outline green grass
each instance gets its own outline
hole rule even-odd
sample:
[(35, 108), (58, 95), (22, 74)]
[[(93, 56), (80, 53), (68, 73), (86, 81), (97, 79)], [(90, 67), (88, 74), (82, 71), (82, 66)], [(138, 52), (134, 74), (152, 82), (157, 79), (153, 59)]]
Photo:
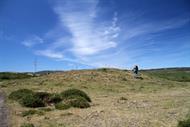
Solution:
[(6, 80), (19, 79), (30, 78), (34, 76), (32, 75), (30, 75), (26, 73), (18, 73), (4, 72), (0, 72), (0, 82), (2, 80)]
[(61, 94), (62, 98), (65, 99), (66, 99), (72, 96), (77, 96), (82, 97), (88, 101), (89, 102), (91, 102), (91, 100), (89, 96), (83, 91), (76, 89), (70, 89), (63, 91)]
[[(189, 73), (185, 71), (167, 70), (167, 74), (161, 70), (157, 71), (146, 71), (140, 72), (140, 76), (144, 79), (140, 80), (134, 78), (132, 72), (124, 70), (112, 69), (101, 70), (95, 69), (97, 70), (90, 70), (70, 71), (58, 73), (54, 73), (47, 75), (42, 75), (38, 77), (20, 79), (18, 80), (4, 80), (0, 82), (0, 86), (7, 86), (0, 88), (8, 95), (18, 89), (30, 89), (35, 93), (38, 91), (45, 91), (46, 93), (42, 92), (38, 93), (38, 97), (42, 98), (43, 101), (47, 107), (35, 108), (35, 110), (44, 112), (43, 116), (38, 115), (35, 111), (28, 111), (34, 109), (32, 108), (24, 107), (13, 101), (6, 101), (10, 107), (13, 124), (18, 127), (23, 123), (32, 122), (35, 126), (44, 127), (63, 125), (68, 127), (72, 127), (82, 125), (90, 126), (103, 124), (108, 127), (112, 123), (116, 126), (130, 126), (153, 127), (178, 127), (178, 120), (182, 120), (186, 115), (190, 108), (190, 98), (189, 94), (190, 88), (190, 82), (186, 79), (181, 81), (180, 76), (184, 74), (188, 77)], [(23, 112), (25, 112), (25, 115), (30, 117), (21, 117), (19, 114)], [(81, 92), (72, 92), (73, 87), (74, 88), (80, 91)], [(87, 107), (90, 105), (92, 107), (81, 109), (79, 108)], [(93, 104), (86, 100), (91, 100), (92, 98)], [(46, 97), (47, 92), (51, 96)], [(68, 113), (73, 115), (63, 115)], [(84, 92), (86, 94), (80, 94)]]
[(179, 121), (178, 126), (176, 127), (190, 127), (190, 118), (182, 121)]
[(44, 115), (44, 112), (39, 110), (32, 110), (34, 109), (31, 110), (23, 111), (21, 115), (23, 117), (33, 115), (35, 114), (40, 115)]
[(89, 101), (90, 103), (91, 101), (90, 97), (85, 93), (85, 92), (78, 89), (70, 89), (66, 90), (62, 92), (61, 91), (61, 96), (63, 100), (63, 102), (56, 104), (55, 107), (57, 109), (67, 109), (71, 107), (83, 108), (87, 108), (90, 107)]
[(183, 82), (190, 82), (190, 71), (185, 71), (169, 70), (155, 70), (151, 71), (145, 71), (144, 73), (149, 75), (150, 76), (161, 78), (174, 81)]
[(19, 127), (35, 127), (33, 124), (29, 123), (24, 123)]
[(16, 91), (14, 91), (9, 95), (9, 99), (11, 99), (17, 101), (22, 105), (26, 107), (34, 107), (32, 108), (40, 107), (44, 107), (45, 105), (44, 101), (42, 100), (46, 97), (44, 96), (47, 96), (47, 93), (38, 92), (36, 93), (31, 90), (27, 89), (20, 89)]
[(83, 97), (74, 95), (75, 96), (71, 96), (67, 98), (66, 103), (72, 107), (82, 108), (86, 108), (90, 107), (90, 105), (87, 100)]
[(19, 99), (19, 102), (22, 106), (34, 108), (41, 107), (45, 107), (45, 104), (43, 100), (37, 96), (33, 94), (27, 94), (29, 95), (25, 95), (20, 101)]
[(66, 104), (66, 103), (61, 102), (56, 104), (55, 103), (55, 108), (59, 110), (65, 110), (70, 108), (72, 106), (70, 104)]
[(32, 90), (26, 89), (21, 89), (14, 91), (9, 95), (9, 99), (10, 99), (18, 101), (27, 95), (31, 94), (35, 94), (34, 93)]
[[(14, 91), (9, 95), (9, 99), (11, 99), (17, 101), (23, 106), (32, 108), (43, 107), (44, 107), (50, 104), (55, 104), (55, 108), (58, 109), (67, 109), (70, 107), (86, 108), (91, 106), (90, 105), (89, 102), (91, 102), (91, 100), (89, 96), (84, 92), (78, 89), (69, 89), (64, 91), (59, 94), (57, 93), (51, 94), (47, 92), (33, 92), (32, 90), (26, 89), (21, 89)], [(37, 112), (34, 110), (28, 111), (30, 112), (25, 112), (25, 114), (34, 114)], [(62, 99), (65, 103), (61, 103)]]

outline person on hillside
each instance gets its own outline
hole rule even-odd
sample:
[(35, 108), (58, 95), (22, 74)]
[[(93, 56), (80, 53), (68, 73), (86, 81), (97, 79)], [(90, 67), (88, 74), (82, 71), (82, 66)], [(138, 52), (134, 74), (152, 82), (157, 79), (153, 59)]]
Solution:
[(132, 71), (134, 72), (135, 76), (135, 78), (138, 74), (139, 69), (137, 65), (135, 65)]

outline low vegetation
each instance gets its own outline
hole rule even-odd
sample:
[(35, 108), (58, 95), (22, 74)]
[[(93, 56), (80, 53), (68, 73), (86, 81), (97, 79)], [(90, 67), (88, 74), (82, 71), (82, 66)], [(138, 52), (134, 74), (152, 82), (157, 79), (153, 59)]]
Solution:
[(22, 73), (17, 73), (5, 72), (1, 72), (0, 75), (0, 81), (3, 80), (8, 80), (15, 79), (19, 79), (30, 78), (34, 76), (32, 74)]
[[(21, 90), (14, 91), (9, 95), (9, 99), (15, 100), (19, 102), (22, 106), (34, 108), (40, 107), (44, 107), (48, 105), (53, 103), (54, 104), (56, 109), (67, 109), (71, 107), (83, 108), (87, 108), (90, 107), (89, 101), (90, 103), (91, 101), (91, 100), (89, 96), (84, 92), (80, 90), (76, 89), (69, 89), (65, 91), (64, 91), (60, 94), (52, 94), (45, 92), (33, 92), (32, 90), (24, 89), (19, 89)], [(29, 110), (28, 112), (24, 112), (25, 115), (30, 114), (35, 114), (36, 112), (36, 110)], [(62, 101), (64, 102), (61, 102)]]
[(20, 100), (27, 95), (34, 94), (32, 90), (26, 89), (20, 89), (16, 91), (14, 91), (9, 95), (9, 99), (15, 100), (18, 101)]
[(182, 121), (179, 121), (178, 126), (176, 127), (190, 127), (190, 118)]
[(24, 123), (19, 127), (35, 127), (33, 124), (29, 123)]
[(34, 115), (35, 114), (40, 115), (44, 115), (44, 112), (39, 110), (32, 110), (34, 109), (31, 110), (23, 111), (21, 115), (21, 116), (25, 117), (26, 116)]
[(61, 110), (69, 109), (71, 106), (70, 105), (66, 103), (61, 102), (56, 104), (55, 103), (55, 108)]
[(190, 70), (185, 71), (183, 70), (169, 70), (165, 69), (167, 70), (156, 70), (146, 71), (144, 72), (150, 76), (161, 78), (165, 79), (170, 80), (181, 82), (190, 82)]
[(75, 97), (76, 96), (81, 97), (85, 99), (89, 102), (91, 102), (91, 100), (89, 96), (84, 92), (80, 90), (76, 89), (69, 89), (67, 90), (62, 92), (61, 95), (63, 99), (66, 99), (71, 97)]
[[(190, 82), (187, 80), (190, 73), (184, 69), (184, 73), (187, 77), (181, 80), (182, 71), (177, 75), (178, 70), (167, 70), (167, 74), (162, 74), (166, 70), (146, 71), (140, 71), (139, 76), (143, 77), (141, 79), (134, 78), (134, 75), (129, 70), (107, 69), (103, 70), (99, 69), (93, 70), (88, 70), (57, 72), (46, 75), (41, 75), (37, 77), (29, 78), (25, 78), (17, 80), (6, 80), (0, 81), (0, 86), (7, 86), (0, 89), (7, 95), (9, 95), (9, 99), (6, 101), (11, 110), (10, 111), (11, 119), (10, 119), (12, 127), (20, 127), (24, 123), (32, 123), (37, 127), (79, 127), (77, 126), (90, 127), (98, 126), (105, 127), (111, 127), (115, 126), (122, 127), (126, 126), (133, 127), (131, 126), (148, 127), (189, 127), (189, 120), (187, 119), (182, 120), (186, 115), (190, 108)], [(39, 99), (42, 104), (44, 104), (45, 107), (33, 106), (33, 103), (39, 102), (34, 100), (33, 96)], [(33, 102), (30, 107), (18, 104), (25, 100), (31, 100), (27, 103)], [(35, 108), (29, 108), (31, 107), (37, 107)], [(29, 98), (24, 96), (29, 96)], [(91, 98), (93, 102), (91, 103)]]
[(49, 98), (48, 102), (51, 103), (56, 103), (54, 104), (61, 102), (62, 100), (62, 98), (60, 94), (54, 93), (56, 94), (51, 94), (49, 97)]
[(70, 105), (72, 107), (82, 108), (86, 108), (90, 107), (90, 105), (87, 100), (83, 97), (82, 96), (78, 96), (74, 95), (76, 96), (72, 96), (68, 97), (65, 101), (66, 101), (66, 104)]
[(22, 106), (34, 108), (41, 107), (45, 107), (45, 103), (44, 100), (43, 100), (39, 97), (34, 94), (28, 94), (24, 96), (23, 97), (20, 101), (19, 99), (19, 102)]

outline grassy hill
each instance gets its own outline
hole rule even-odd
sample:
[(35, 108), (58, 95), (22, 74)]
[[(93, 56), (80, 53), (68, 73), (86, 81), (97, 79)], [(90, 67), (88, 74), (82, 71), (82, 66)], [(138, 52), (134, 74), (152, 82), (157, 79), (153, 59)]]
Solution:
[(27, 116), (23, 116), (22, 113), (32, 109), (30, 108), (23, 107), (17, 102), (7, 99), (7, 103), (10, 108), (11, 123), (13, 127), (19, 127), (24, 123), (31, 123), (35, 125), (35, 127), (162, 127), (175, 127), (178, 125), (178, 121), (185, 119), (189, 113), (190, 105), (190, 75), (189, 70), (167, 70), (169, 69), (157, 70), (141, 71), (139, 76), (143, 78), (135, 79), (131, 71), (115, 69), (105, 69), (84, 70), (60, 72), (56, 72), (35, 77), (19, 79), (4, 80), (0, 82), (0, 87), (7, 95), (16, 90), (25, 88), (38, 92), (60, 93), (65, 90), (72, 88), (80, 89), (85, 92), (91, 97), (92, 102), (90, 108), (83, 109), (77, 108), (70, 108), (66, 110), (57, 110), (54, 106), (50, 106), (43, 108), (35, 108), (33, 112), (28, 114)]
[(150, 76), (153, 76), (154, 77), (166, 79), (175, 81), (184, 82), (190, 82), (190, 68), (163, 68), (165, 69), (161, 69), (147, 70), (142, 71)]
[(31, 74), (25, 73), (21, 73), (7, 72), (0, 72), (0, 81), (5, 80), (19, 79), (28, 78), (33, 77), (33, 75)]

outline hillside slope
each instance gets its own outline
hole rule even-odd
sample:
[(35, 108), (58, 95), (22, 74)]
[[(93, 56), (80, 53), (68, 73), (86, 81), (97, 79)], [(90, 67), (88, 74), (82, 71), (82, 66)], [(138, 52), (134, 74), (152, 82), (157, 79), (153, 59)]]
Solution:
[(166, 79), (175, 81), (184, 82), (190, 82), (190, 68), (163, 68), (165, 69), (161, 69), (145, 70), (143, 71), (144, 73), (149, 75), (150, 76), (154, 76), (154, 77)]
[(86, 109), (71, 108), (67, 110), (57, 110), (52, 106), (48, 107), (52, 110), (46, 112), (41, 108), (35, 109), (44, 112), (41, 115), (37, 114), (24, 117), (21, 115), (23, 111), (29, 110), (29, 108), (24, 108), (16, 102), (9, 100), (7, 102), (11, 110), (11, 122), (14, 127), (19, 127), (23, 123), (33, 123), (37, 127), (162, 127), (177, 127), (178, 121), (184, 119), (189, 112), (190, 104), (190, 83), (188, 80), (184, 82), (179, 81), (161, 77), (157, 77), (156, 72), (141, 72), (140, 75), (142, 78), (136, 79), (130, 71), (127, 71), (115, 69), (99, 69), (95, 70), (85, 70), (75, 71), (59, 72), (26, 79), (7, 80), (0, 83), (1, 89), (8, 95), (13, 91), (18, 89), (25, 88), (37, 91), (44, 91), (52, 93), (59, 93), (70, 88), (76, 88), (85, 91), (92, 99), (91, 107)]

